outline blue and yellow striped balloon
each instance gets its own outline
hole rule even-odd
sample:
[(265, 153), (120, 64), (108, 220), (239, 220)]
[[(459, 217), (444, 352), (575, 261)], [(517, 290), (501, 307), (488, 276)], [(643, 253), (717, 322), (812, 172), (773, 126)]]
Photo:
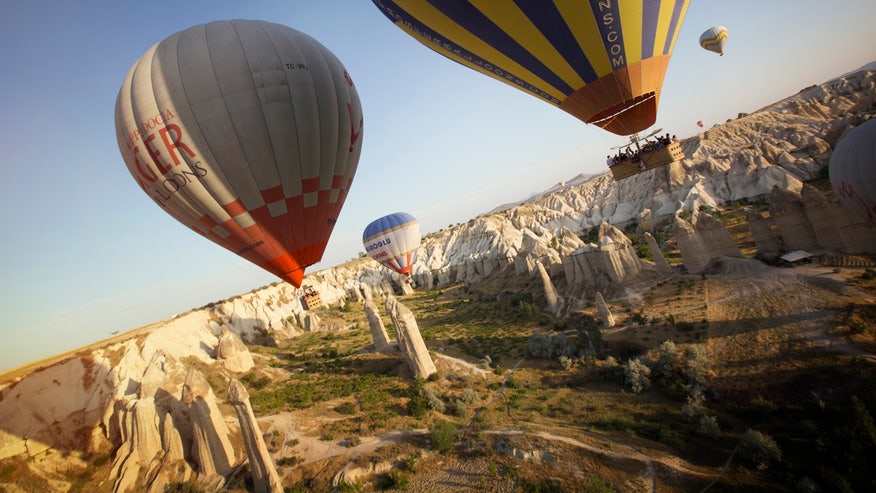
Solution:
[(401, 29), (430, 48), (459, 63), (535, 96), (560, 108), (585, 122), (597, 125), (618, 135), (629, 135), (646, 129), (655, 122), (661, 87), (673, 48), (690, 0), (556, 0), (552, 2), (536, 0), (373, 0), (376, 6)]

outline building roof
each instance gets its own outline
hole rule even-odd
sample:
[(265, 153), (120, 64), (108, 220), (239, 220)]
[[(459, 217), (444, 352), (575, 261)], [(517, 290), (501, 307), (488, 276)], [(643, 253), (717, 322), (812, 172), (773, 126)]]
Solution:
[(791, 263), (806, 259), (814, 256), (814, 254), (807, 252), (803, 250), (796, 250), (788, 253), (780, 257), (781, 259)]

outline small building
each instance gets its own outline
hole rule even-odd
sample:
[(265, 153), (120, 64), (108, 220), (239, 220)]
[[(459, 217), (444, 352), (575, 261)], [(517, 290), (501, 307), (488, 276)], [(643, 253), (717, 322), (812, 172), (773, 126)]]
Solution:
[(307, 310), (311, 310), (322, 305), (321, 297), (319, 293), (310, 286), (305, 286), (304, 290), (305, 292), (302, 298), (302, 302)]
[(780, 259), (783, 265), (790, 266), (805, 264), (811, 264), (815, 255), (803, 250), (795, 250), (781, 256)]

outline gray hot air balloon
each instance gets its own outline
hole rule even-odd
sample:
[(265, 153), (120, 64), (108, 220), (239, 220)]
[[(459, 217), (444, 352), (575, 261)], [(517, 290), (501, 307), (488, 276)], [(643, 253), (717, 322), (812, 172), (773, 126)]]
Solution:
[(283, 25), (253, 20), (234, 20), (198, 25), (177, 33), (153, 46), (133, 65), (123, 83), (116, 102), (115, 119), (118, 144), (129, 170), (142, 189), (171, 216), (214, 242), (299, 287), (306, 267), (320, 260), (354, 176), (361, 150), (363, 117), (358, 94), (343, 64), (327, 49), (308, 35)]
[(876, 119), (872, 119), (857, 127), (840, 140), (831, 156), (829, 167), (829, 176), (833, 190), (845, 206), (859, 216), (865, 219), (871, 224), (876, 225)]

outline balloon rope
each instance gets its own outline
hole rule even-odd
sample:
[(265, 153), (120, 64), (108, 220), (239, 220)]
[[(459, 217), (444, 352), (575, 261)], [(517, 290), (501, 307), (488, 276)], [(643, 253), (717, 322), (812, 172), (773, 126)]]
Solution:
[(625, 107), (621, 110), (613, 114), (599, 120), (595, 120), (589, 123), (595, 124), (599, 126), (598, 124), (615, 118), (624, 112), (645, 102), (651, 99), (656, 97), (656, 90), (654, 93), (642, 100), (632, 105)]

